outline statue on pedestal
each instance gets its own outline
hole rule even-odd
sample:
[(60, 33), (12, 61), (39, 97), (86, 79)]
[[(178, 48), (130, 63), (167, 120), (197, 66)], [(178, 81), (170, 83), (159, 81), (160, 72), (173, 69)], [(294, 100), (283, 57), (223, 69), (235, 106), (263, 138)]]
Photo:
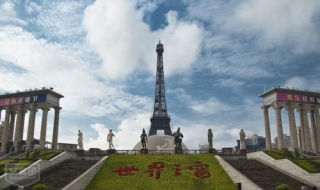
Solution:
[(109, 142), (109, 149), (114, 149), (113, 141), (113, 137), (116, 136), (112, 133), (112, 129), (110, 129), (107, 137), (107, 141)]
[(209, 148), (213, 148), (213, 143), (212, 145), (213, 139), (212, 140), (213, 137), (212, 130), (210, 129), (208, 129), (208, 136)]
[(145, 149), (146, 149), (146, 142), (148, 142), (147, 136), (145, 132), (145, 131), (144, 127), (141, 135), (140, 137), (141, 139), (142, 148)]
[(239, 134), (240, 136), (240, 150), (245, 149), (246, 149), (245, 139), (246, 135), (244, 131), (243, 130), (242, 128)]
[(177, 147), (182, 147), (182, 141), (183, 135), (180, 131), (180, 127), (178, 127), (177, 131), (173, 133), (174, 139), (174, 143), (176, 146)]
[(83, 150), (81, 149), (83, 149), (83, 134), (79, 129), (78, 131), (78, 143), (79, 149)]

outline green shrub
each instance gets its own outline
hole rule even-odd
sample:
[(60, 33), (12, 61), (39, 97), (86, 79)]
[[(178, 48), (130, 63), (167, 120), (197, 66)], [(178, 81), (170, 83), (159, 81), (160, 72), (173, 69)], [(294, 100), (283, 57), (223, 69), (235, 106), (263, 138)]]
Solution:
[(280, 184), (282, 185), (278, 185), (276, 188), (276, 190), (292, 190), (292, 189), (289, 185), (285, 184)]
[(33, 190), (46, 190), (48, 188), (46, 184), (38, 184), (34, 186), (33, 185)]

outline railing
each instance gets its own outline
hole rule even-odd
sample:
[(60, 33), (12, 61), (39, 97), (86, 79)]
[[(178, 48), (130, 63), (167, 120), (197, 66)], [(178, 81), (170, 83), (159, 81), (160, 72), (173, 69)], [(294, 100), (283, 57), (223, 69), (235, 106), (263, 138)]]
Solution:
[[(75, 154), (83, 156), (103, 156), (108, 155), (108, 150), (96, 150), (92, 151), (88, 150), (75, 150), (71, 151), (67, 151), (70, 152), (75, 153)], [(190, 150), (184, 149), (186, 150), (182, 150), (181, 154), (209, 154), (209, 151), (207, 150), (195, 150), (197, 149)], [(115, 150), (115, 154), (128, 154), (126, 155), (135, 154), (141, 154), (141, 150)], [(175, 154), (175, 151), (173, 150), (148, 150), (148, 154)], [(229, 156), (238, 156), (242, 154), (235, 152), (224, 152), (220, 150), (216, 150), (215, 153), (216, 155)]]

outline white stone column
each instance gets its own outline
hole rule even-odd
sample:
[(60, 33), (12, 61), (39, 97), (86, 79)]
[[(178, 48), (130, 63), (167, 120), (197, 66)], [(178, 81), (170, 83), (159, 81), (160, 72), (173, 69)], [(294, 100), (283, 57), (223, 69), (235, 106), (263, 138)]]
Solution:
[(311, 130), (310, 128), (311, 136), (311, 140), (313, 152), (317, 152), (318, 150), (317, 135), (316, 127), (315, 118), (314, 111), (312, 108), (309, 113), (311, 125)]
[(301, 131), (300, 136), (301, 134), (300, 138), (301, 136), (301, 148), (304, 150), (306, 150), (305, 141), (305, 136), (304, 129), (303, 125), (304, 127), (303, 112), (303, 107), (301, 104), (300, 107), (298, 111), (299, 112), (300, 122), (300, 127)]
[(14, 126), (15, 121), (16, 111), (11, 111), (10, 117), (9, 130), (9, 137), (8, 141), (13, 141), (14, 128), (15, 124)]
[(9, 126), (10, 112), (10, 110), (11, 112), (10, 107), (7, 107), (6, 109), (6, 113), (4, 122), (4, 126), (2, 136), (1, 149), (0, 153), (5, 152), (7, 151), (7, 145), (6, 143), (8, 142), (9, 134)]
[(46, 107), (45, 107), (41, 109), (43, 110), (42, 118), (41, 128), (40, 137), (40, 148), (43, 148), (41, 149), (45, 148), (46, 140), (46, 136), (47, 124), (47, 120), (48, 112), (50, 109)]
[(281, 104), (280, 106), (278, 102), (276, 102), (275, 105), (276, 116), (277, 128), (278, 145), (278, 149), (280, 150), (284, 148), (285, 148), (284, 145), (284, 138), (282, 125), (281, 110), (282, 109)]
[(271, 136), (270, 127), (269, 114), (268, 112), (269, 106), (263, 106), (264, 115), (265, 131), (266, 146), (266, 150), (270, 150), (272, 149)]
[(316, 125), (317, 137), (318, 149), (320, 149), (320, 120), (319, 111), (319, 107), (317, 104), (315, 107), (314, 105), (314, 110)]
[(16, 124), (14, 138), (14, 142), (15, 152), (19, 152), (20, 148), (18, 145), (21, 140), (20, 137), (24, 134), (20, 134), (23, 133), (22, 124), (22, 120), (23, 114), (25, 111), (22, 105), (19, 105), (18, 108), (17, 113)]
[(290, 145), (291, 147), (289, 148), (295, 149), (293, 148), (298, 148), (297, 131), (296, 123), (295, 118), (293, 105), (290, 103), (288, 103), (288, 110), (287, 108), (288, 114), (290, 134)]
[(34, 136), (35, 120), (36, 115), (37, 109), (36, 111), (36, 106), (35, 104), (31, 104), (30, 106), (30, 110), (28, 126), (27, 136), (26, 149), (27, 150), (32, 148), (32, 141), (34, 140)]
[(59, 107), (55, 107), (54, 110), (55, 108), (54, 123), (53, 130), (52, 145), (52, 150), (57, 150), (58, 137), (59, 121), (59, 116), (60, 110), (63, 108)]
[(25, 123), (25, 114), (29, 111), (25, 110), (25, 107), (23, 113), (22, 111), (21, 124), (21, 132), (19, 138), (19, 143), (22, 139), (23, 140), (24, 125)]
[(305, 148), (308, 151), (312, 151), (311, 139), (310, 135), (309, 120), (308, 122), (307, 108), (306, 110), (305, 106), (302, 106), (303, 122), (304, 125), (302, 127), (304, 132)]
[(302, 145), (302, 141), (301, 128), (302, 127), (298, 126), (297, 131), (298, 136), (298, 140), (299, 148), (303, 149)]

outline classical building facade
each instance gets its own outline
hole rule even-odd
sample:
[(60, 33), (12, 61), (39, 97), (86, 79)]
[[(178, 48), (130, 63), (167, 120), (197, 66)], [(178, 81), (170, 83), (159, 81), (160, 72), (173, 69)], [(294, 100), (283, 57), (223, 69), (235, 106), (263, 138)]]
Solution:
[[(319, 114), (320, 98), (320, 93), (318, 92), (304, 90), (276, 87), (259, 95), (263, 98), (263, 105), (262, 107), (264, 115), (265, 132), (266, 140), (266, 149), (268, 150), (272, 149), (271, 136), (269, 116), (269, 108), (273, 108), (276, 118), (277, 134), (278, 144), (278, 149), (285, 148), (285, 144), (283, 130), (281, 110), (284, 109), (287, 111), (289, 123), (290, 139), (290, 148), (300, 148), (307, 151), (311, 151), (315, 152), (319, 151), (320, 143), (320, 118)], [(294, 111), (298, 111), (299, 115), (300, 133), (298, 130)]]
[[(22, 92), (17, 91), (16, 93), (7, 93), (0, 95), (0, 113), (5, 113), (4, 120), (2, 124), (1, 141), (1, 146), (0, 153), (4, 153), (14, 148), (16, 152), (20, 150), (23, 145), (27, 149), (31, 149), (34, 138), (34, 134), (36, 114), (38, 110), (42, 110), (42, 116), (40, 136), (39, 145), (40, 143), (40, 148), (44, 148), (46, 143), (47, 121), (48, 113), (52, 107), (54, 111), (53, 137), (52, 138), (52, 148), (53, 150), (57, 149), (58, 136), (59, 122), (59, 115), (61, 107), (59, 105), (59, 100), (64, 97), (64, 96), (56, 92), (51, 88), (49, 89), (44, 87), (40, 89), (31, 90), (27, 90)], [(28, 125), (27, 130), (27, 138), (25, 142), (23, 140), (23, 133), (25, 126), (25, 114), (29, 111)]]

